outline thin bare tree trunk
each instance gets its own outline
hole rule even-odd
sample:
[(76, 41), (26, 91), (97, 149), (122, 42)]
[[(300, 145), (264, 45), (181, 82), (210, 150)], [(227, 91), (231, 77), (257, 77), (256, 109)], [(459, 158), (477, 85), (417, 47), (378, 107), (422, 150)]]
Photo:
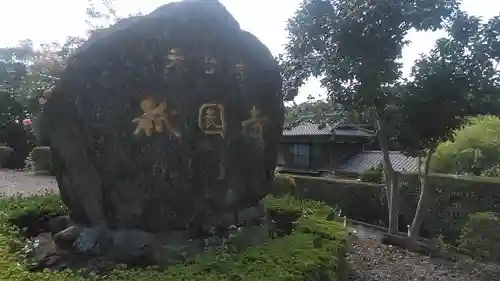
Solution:
[(429, 166), (432, 156), (436, 149), (436, 145), (435, 145), (428, 150), (424, 164), (423, 171), (419, 166), (419, 174), (418, 172), (420, 183), (420, 196), (415, 215), (409, 233), (410, 237), (418, 237), (420, 232), (420, 228), (423, 221), (428, 212), (429, 206), (429, 202), (432, 196), (431, 196), (433, 192), (427, 184), (427, 179), (429, 171)]
[(388, 205), (389, 221), (389, 225), (388, 229), (389, 233), (397, 233), (399, 228), (398, 224), (399, 204), (399, 198), (398, 177), (397, 173), (393, 169), (392, 164), (390, 160), (388, 138), (388, 134), (386, 129), (386, 125), (382, 119), (377, 117), (378, 136), (379, 142), (381, 147), (383, 159), (382, 159), (385, 178), (386, 191), (387, 195)]

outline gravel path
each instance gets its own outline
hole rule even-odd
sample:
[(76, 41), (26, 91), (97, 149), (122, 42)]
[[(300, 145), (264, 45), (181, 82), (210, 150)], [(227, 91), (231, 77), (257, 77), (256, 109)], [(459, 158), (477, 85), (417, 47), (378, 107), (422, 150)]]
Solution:
[(17, 194), (21, 194), (25, 195), (43, 192), (45, 190), (53, 190), (57, 189), (57, 184), (54, 178), (49, 176), (40, 175), (36, 175), (28, 173), (21, 171), (17, 171), (1, 169), (0, 172), (0, 195), (11, 196)]
[(348, 258), (351, 270), (348, 281), (489, 281), (500, 280), (500, 266), (484, 264), (470, 260), (466, 261), (452, 262), (444, 260), (436, 259), (406, 251), (406, 250), (386, 245), (380, 244), (376, 238), (370, 238), (366, 239), (353, 239), (351, 242), (351, 249)]
[[(359, 237), (352, 239), (348, 258), (351, 270), (348, 280), (353, 281), (487, 281), (500, 280), (500, 265), (490, 265), (472, 261), (451, 262), (442, 260), (434, 259), (398, 248), (380, 244), (380, 236), (376, 238), (376, 233), (371, 233), (366, 229), (358, 229), (357, 233)], [(0, 195), (11, 196), (17, 194), (27, 195), (42, 192), (46, 190), (57, 190), (57, 184), (54, 178), (49, 176), (36, 175), (20, 171), (0, 170)]]

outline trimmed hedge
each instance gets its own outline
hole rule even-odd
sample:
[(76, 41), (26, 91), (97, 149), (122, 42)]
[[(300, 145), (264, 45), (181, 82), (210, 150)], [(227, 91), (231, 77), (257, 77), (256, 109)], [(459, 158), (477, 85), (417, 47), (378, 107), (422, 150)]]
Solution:
[(34, 147), (30, 154), (27, 161), (28, 166), (30, 166), (31, 170), (35, 172), (51, 172), (53, 167), (52, 166), (52, 155), (50, 147), (44, 146)]
[(462, 230), (459, 241), (459, 250), (469, 255), (478, 260), (485, 260), (495, 262), (500, 262), (500, 252), (497, 250), (500, 249), (500, 215), (496, 213), (487, 212), (485, 213), (477, 213), (470, 215), (469, 219)]
[(0, 145), (0, 168), (6, 167), (8, 163), (10, 155), (12, 154), (13, 150), (11, 147), (7, 146)]
[(33, 147), (34, 145), (34, 137), (32, 133), (28, 129), (27, 131), (25, 127), (22, 123), (10, 122), (0, 129), (0, 133), (1, 137), (0, 142), (2, 142), (13, 149), (6, 166), (3, 167), (10, 169), (22, 169), (25, 165), (24, 161)]
[[(434, 238), (442, 235), (445, 242), (450, 244), (457, 245), (462, 228), (468, 220), (471, 214), (485, 212), (500, 212), (500, 181), (495, 178), (473, 177), (463, 177), (434, 174), (427, 180), (434, 191), (433, 199), (430, 205), (431, 209), (429, 214), (424, 221), (423, 228), (428, 232), (427, 235)], [(402, 185), (402, 205), (401, 213), (405, 222), (411, 223), (414, 215), (420, 194), (418, 187), (418, 177), (415, 175), (404, 175)]]
[(29, 272), (19, 264), (15, 254), (10, 251), (10, 245), (19, 234), (7, 225), (8, 221), (28, 212), (56, 212), (65, 211), (65, 207), (61, 203), (57, 195), (49, 194), (27, 198), (17, 197), (0, 199), (0, 223), (3, 227), (0, 231), (0, 280), (54, 281), (87, 280), (135, 280), (139, 281), (162, 280), (169, 280), (176, 281), (180, 280), (231, 281), (237, 280), (254, 281), (267, 280), (271, 281), (318, 280), (328, 280), (337, 281), (346, 280), (347, 264), (345, 257), (347, 250), (347, 233), (339, 223), (327, 220), (327, 216), (333, 212), (332, 208), (320, 203), (309, 201), (301, 201), (289, 197), (279, 198), (270, 196), (264, 200), (269, 211), (275, 214), (279, 213), (284, 214), (291, 213), (299, 216), (298, 222), (292, 234), (279, 238), (271, 239), (260, 245), (248, 248), (242, 252), (233, 254), (227, 253), (208, 253), (204, 254), (191, 263), (173, 266), (163, 269), (152, 267), (146, 269), (119, 267), (103, 276), (84, 276), (77, 272), (66, 271), (62, 272)]
[[(423, 223), (421, 236), (435, 238), (441, 235), (446, 243), (457, 245), (461, 230), (471, 214), (481, 212), (500, 212), (500, 181), (495, 178), (471, 177), (463, 177), (434, 174), (429, 177), (428, 182), (436, 193), (432, 198), (430, 215), (426, 217)], [(351, 180), (332, 179), (298, 176), (294, 176), (297, 192), (300, 198), (322, 201), (331, 206), (338, 206), (348, 218), (387, 227), (388, 212), (384, 186)], [(420, 194), (418, 178), (416, 174), (402, 174), (400, 178), (401, 182), (400, 227), (403, 232), (405, 225), (410, 225), (413, 219)], [(272, 192), (278, 194), (283, 194), (282, 190)]]
[(369, 182), (379, 184), (383, 184), (384, 182), (384, 174), (382, 166), (380, 165), (362, 173), (359, 175), (359, 179), (364, 182)]
[[(385, 192), (382, 185), (363, 182), (353, 180), (329, 179), (316, 177), (298, 176), (292, 176), (296, 185), (296, 193), (298, 198), (315, 200), (323, 202), (330, 206), (336, 206), (343, 212), (341, 213), (349, 218), (377, 225), (383, 225), (387, 217), (387, 209), (385, 199)], [(281, 187), (277, 190), (273, 190), (273, 194), (280, 195), (286, 194), (289, 188)]]

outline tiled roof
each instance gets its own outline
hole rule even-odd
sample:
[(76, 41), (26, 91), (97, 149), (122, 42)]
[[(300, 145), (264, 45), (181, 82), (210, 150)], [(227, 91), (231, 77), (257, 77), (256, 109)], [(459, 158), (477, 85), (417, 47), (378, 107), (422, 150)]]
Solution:
[[(361, 173), (382, 164), (382, 151), (364, 151), (347, 160), (344, 164), (341, 165), (340, 169), (345, 171), (352, 172)], [(418, 159), (416, 158), (407, 156), (400, 152), (394, 151), (390, 151), (390, 160), (393, 167), (395, 171), (402, 172), (414, 172), (418, 170)]]
[(317, 124), (309, 123), (304, 123), (283, 131), (283, 136), (336, 136), (349, 136), (370, 137), (374, 137), (373, 133), (372, 133), (367, 130), (354, 125), (345, 125), (345, 124), (334, 127), (326, 124), (322, 126)]
[(369, 137), (374, 137), (374, 134), (362, 129), (356, 128), (337, 128), (333, 131), (335, 132), (334, 135), (339, 136), (350, 136)]
[(304, 123), (287, 130), (286, 129), (283, 131), (283, 135), (286, 136), (327, 136), (332, 135), (332, 129), (329, 125), (320, 126), (317, 124), (308, 123)]

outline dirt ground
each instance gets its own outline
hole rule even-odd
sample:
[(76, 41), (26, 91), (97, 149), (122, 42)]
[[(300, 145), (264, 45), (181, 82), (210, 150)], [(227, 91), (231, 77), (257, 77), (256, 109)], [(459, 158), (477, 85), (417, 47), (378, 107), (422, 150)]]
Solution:
[(453, 262), (413, 253), (403, 249), (387, 245), (381, 244), (381, 233), (368, 233), (367, 229), (363, 227), (361, 235), (352, 239), (348, 259), (350, 267), (349, 281), (489, 281), (500, 280), (500, 265), (488, 264), (474, 261), (469, 259)]
[[(348, 280), (353, 281), (489, 281), (500, 280), (500, 266), (470, 261), (451, 262), (435, 259), (403, 250), (398, 248), (380, 244), (380, 233), (368, 233), (367, 229), (359, 229), (358, 238), (352, 240), (348, 258), (351, 269)], [(57, 183), (53, 177), (33, 174), (20, 171), (0, 170), (0, 193), (4, 196), (11, 196), (17, 194), (27, 195), (42, 192), (48, 190), (57, 190)]]

